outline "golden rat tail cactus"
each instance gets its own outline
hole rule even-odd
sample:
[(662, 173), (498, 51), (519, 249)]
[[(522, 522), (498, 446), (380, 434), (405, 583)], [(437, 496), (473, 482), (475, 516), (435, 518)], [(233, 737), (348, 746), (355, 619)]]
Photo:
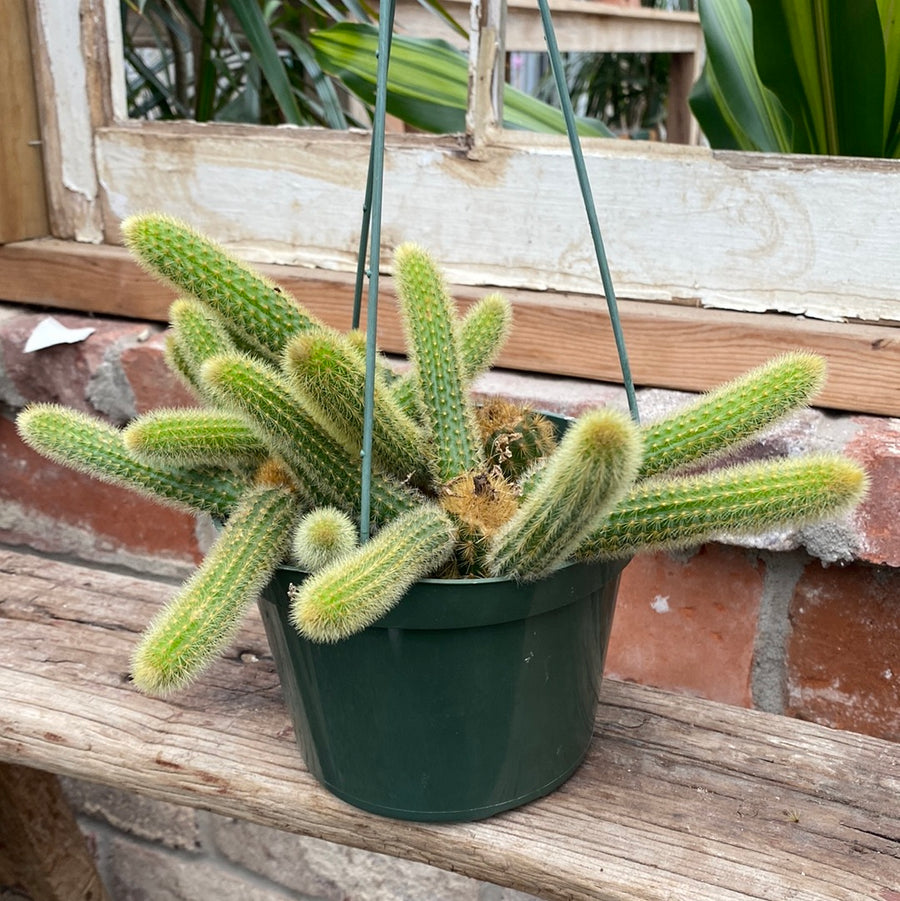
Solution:
[(312, 641), (336, 641), (367, 627), (397, 603), (413, 582), (424, 577), (537, 579), (575, 560), (623, 558), (647, 549), (693, 545), (725, 534), (755, 532), (834, 517), (851, 508), (865, 492), (866, 473), (845, 457), (813, 456), (723, 469), (702, 475), (678, 476), (683, 469), (707, 464), (808, 402), (823, 379), (824, 361), (808, 353), (785, 354), (660, 421), (637, 429), (624, 414), (607, 409), (587, 411), (560, 434), (548, 419), (532, 410), (489, 401), (479, 409), (468, 392), (473, 379), (496, 359), (510, 329), (511, 305), (497, 294), (488, 295), (461, 317), (435, 264), (426, 252), (412, 243), (398, 248), (394, 259), (398, 301), (412, 367), (396, 378), (380, 358), (376, 367), (370, 540), (359, 547), (364, 370), (361, 335), (328, 329), (288, 294), (188, 226), (162, 215), (132, 216), (123, 226), (126, 243), (143, 266), (175, 289), (165, 359), (202, 402), (204, 409), (164, 410), (141, 416), (123, 430), (54, 405), (33, 405), (17, 421), (24, 440), (53, 460), (168, 503), (226, 520), (221, 534), (199, 569), (151, 624), (134, 657), (134, 682), (147, 693), (167, 693), (192, 680), (230, 640), (244, 611), (277, 566), (293, 555), (312, 575), (292, 590), (292, 621)]

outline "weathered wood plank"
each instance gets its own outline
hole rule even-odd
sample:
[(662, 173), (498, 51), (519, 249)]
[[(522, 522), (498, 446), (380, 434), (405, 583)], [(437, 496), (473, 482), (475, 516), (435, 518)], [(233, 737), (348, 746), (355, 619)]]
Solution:
[[(900, 204), (896, 203), (900, 161), (841, 159), (709, 151), (703, 148), (586, 138), (585, 155), (617, 292), (628, 299), (683, 303), (721, 309), (789, 312), (818, 318), (900, 322), (900, 259), (895, 251), (895, 236), (900, 230)], [(95, 137), (108, 233), (122, 216), (157, 207), (193, 222), (256, 259), (353, 271), (369, 153), (367, 136), (309, 130), (159, 125), (101, 128)], [(564, 138), (505, 131), (470, 160), (465, 144), (452, 137), (398, 136), (388, 141), (383, 232), (386, 253), (403, 240), (416, 240), (433, 251), (454, 283), (597, 293), (599, 280), (571, 158)]]
[(0, 896), (6, 897), (4, 889), (13, 892), (13, 897), (22, 897), (18, 892), (35, 901), (107, 901), (108, 897), (76, 821), (55, 775), (28, 767), (0, 762)]
[[(667, 53), (692, 53), (702, 49), (702, 36), (698, 13), (674, 12), (643, 7), (628, 7), (591, 0), (552, 0), (550, 7), (560, 51)], [(507, 0), (505, 46), (507, 51), (546, 52), (546, 45), (538, 6), (529, 0)], [(401, 0), (397, 4), (395, 19), (399, 33), (422, 37), (440, 37), (462, 50), (466, 49), (466, 41), (414, 0)], [(464, 28), (468, 22), (470, 7), (468, 0), (446, 0), (442, 5)]]
[(94, 154), (94, 130), (106, 121), (111, 111), (108, 43), (107, 0), (85, 0), (77, 4), (65, 0), (34, 0), (30, 4), (34, 73), (39, 103), (49, 217), (51, 233), (58, 237), (97, 242), (104, 239)]
[(0, 551), (0, 609), (4, 638), (0, 648), (0, 759), (80, 777), (330, 840), (418, 860), (550, 898), (649, 901), (660, 899), (800, 899), (890, 899), (900, 888), (900, 753), (891, 743), (782, 718), (615, 683), (604, 684), (594, 744), (583, 767), (560, 791), (526, 807), (477, 824), (439, 825), (387, 821), (352, 809), (314, 785), (295, 747), (260, 623), (252, 616), (231, 650), (198, 685), (171, 701), (138, 696), (127, 680), (128, 656), (140, 627), (172, 590), (168, 585)]
[(4, 26), (0, 33), (0, 120), (0, 161), (0, 244), (48, 234), (36, 94), (32, 74), (28, 18), (25, 0), (11, 0), (4, 4)]
[[(832, 323), (793, 317), (716, 311), (652, 303), (622, 301), (620, 311), (635, 379), (639, 385), (694, 390), (710, 388), (782, 351), (803, 347), (823, 354), (829, 360), (830, 378), (817, 402), (824, 407), (900, 416), (900, 397), (895, 376), (900, 369), (900, 336), (897, 329), (883, 326)], [(50, 240), (0, 246), (0, 297), (13, 301), (165, 321), (173, 294), (141, 271), (121, 247), (95, 246)], [(515, 307), (513, 333), (498, 365), (509, 368), (612, 381), (622, 380), (603, 298), (594, 296), (506, 290)], [(262, 264), (258, 267), (285, 286), (319, 316), (335, 327), (348, 328), (352, 307), (353, 278), (346, 273), (292, 266)], [(392, 283), (387, 277), (380, 282), (386, 297), (379, 310), (379, 342), (386, 352), (402, 352), (405, 344), (392, 300)], [(464, 307), (487, 289), (455, 285), (454, 294)]]

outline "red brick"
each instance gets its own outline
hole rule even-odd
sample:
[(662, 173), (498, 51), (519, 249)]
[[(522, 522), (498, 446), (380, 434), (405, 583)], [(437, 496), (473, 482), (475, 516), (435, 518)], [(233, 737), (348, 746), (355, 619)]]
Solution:
[(198, 403), (192, 394), (169, 368), (165, 361), (164, 354), (165, 334), (156, 334), (147, 341), (124, 348), (120, 358), (122, 368), (134, 394), (136, 411), (140, 414), (163, 407), (175, 407), (194, 406)]
[(864, 465), (870, 476), (870, 491), (854, 516), (861, 543), (858, 553), (859, 559), (872, 563), (883, 563), (893, 566), (900, 566), (900, 430), (895, 421), (860, 416), (856, 421), (863, 426), (846, 448), (847, 453)]
[(788, 646), (788, 713), (840, 729), (860, 732), (896, 741), (900, 740), (900, 571), (854, 563), (846, 567), (825, 567), (813, 562), (806, 569), (795, 590), (791, 608), (792, 633)]
[(752, 706), (751, 671), (764, 573), (760, 562), (745, 550), (709, 544), (684, 563), (666, 554), (641, 555), (629, 564), (622, 577), (605, 671), (612, 678), (628, 680), (736, 705)]
[(54, 464), (37, 454), (21, 442), (12, 422), (0, 417), (0, 542), (26, 545), (45, 552), (73, 554), (89, 560), (140, 565), (145, 562), (151, 570), (190, 566), (200, 559), (194, 517), (162, 506), (129, 491), (108, 485)]
[(24, 400), (55, 402), (87, 412), (95, 412), (86, 395), (89, 380), (103, 361), (109, 347), (117, 342), (140, 341), (153, 327), (145, 323), (54, 313), (55, 318), (68, 328), (95, 328), (94, 332), (83, 342), (61, 345), (25, 354), (24, 349), (26, 341), (39, 322), (46, 318), (46, 314), (27, 312), (6, 320), (0, 330), (0, 354), (6, 374)]

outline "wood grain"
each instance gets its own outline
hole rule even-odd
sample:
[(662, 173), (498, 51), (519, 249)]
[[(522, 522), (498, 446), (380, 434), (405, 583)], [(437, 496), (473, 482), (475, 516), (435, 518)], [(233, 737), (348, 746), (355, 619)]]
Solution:
[[(622, 300), (620, 310), (634, 378), (639, 385), (692, 390), (708, 389), (785, 350), (804, 348), (823, 354), (829, 362), (829, 380), (816, 402), (822, 407), (900, 416), (900, 331), (891, 327), (825, 322), (775, 314), (749, 314)], [(0, 297), (12, 301), (142, 319), (165, 320), (174, 293), (141, 271), (122, 248), (106, 245), (92, 246), (50, 239), (0, 246)], [(619, 382), (621, 374), (603, 298), (585, 295), (506, 290), (514, 306), (514, 330), (499, 363), (500, 367)], [(343, 272), (260, 264), (260, 268), (331, 325), (346, 329), (351, 320), (353, 277)], [(379, 343), (386, 352), (403, 352), (404, 343), (390, 279), (382, 279), (384, 299), (379, 308)], [(457, 285), (452, 291), (463, 308), (487, 290)]]
[(229, 652), (195, 687), (168, 701), (138, 695), (128, 681), (128, 660), (138, 631), (173, 589), (166, 584), (0, 551), (0, 611), (4, 640), (0, 645), (0, 759), (86, 779), (332, 841), (413, 859), (553, 899), (624, 901), (772, 899), (882, 901), (900, 890), (900, 751), (892, 743), (774, 716), (608, 681), (602, 689), (594, 742), (585, 764), (563, 788), (547, 798), (481, 823), (444, 825), (404, 823), (367, 815), (342, 803), (314, 784), (297, 752), (260, 622), (252, 616)]
[(0, 141), (0, 244), (46, 234), (48, 230), (37, 105), (32, 67), (26, 0), (4, 0), (1, 6), (3, 26), (0, 37)]

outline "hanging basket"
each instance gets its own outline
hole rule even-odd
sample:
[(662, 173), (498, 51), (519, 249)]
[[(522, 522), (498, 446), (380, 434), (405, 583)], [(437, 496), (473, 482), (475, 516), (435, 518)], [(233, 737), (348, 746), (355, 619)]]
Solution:
[(416, 584), (395, 609), (365, 631), (335, 644), (316, 644), (301, 637), (289, 621), (288, 587), (306, 577), (300, 570), (280, 568), (260, 599), (260, 609), (302, 754), (312, 775), (335, 795), (364, 810), (399, 819), (429, 821), (477, 820), (531, 801), (555, 789), (573, 774), (589, 748), (619, 576), (624, 564), (572, 564), (542, 580), (522, 586), (508, 579), (424, 580)]

